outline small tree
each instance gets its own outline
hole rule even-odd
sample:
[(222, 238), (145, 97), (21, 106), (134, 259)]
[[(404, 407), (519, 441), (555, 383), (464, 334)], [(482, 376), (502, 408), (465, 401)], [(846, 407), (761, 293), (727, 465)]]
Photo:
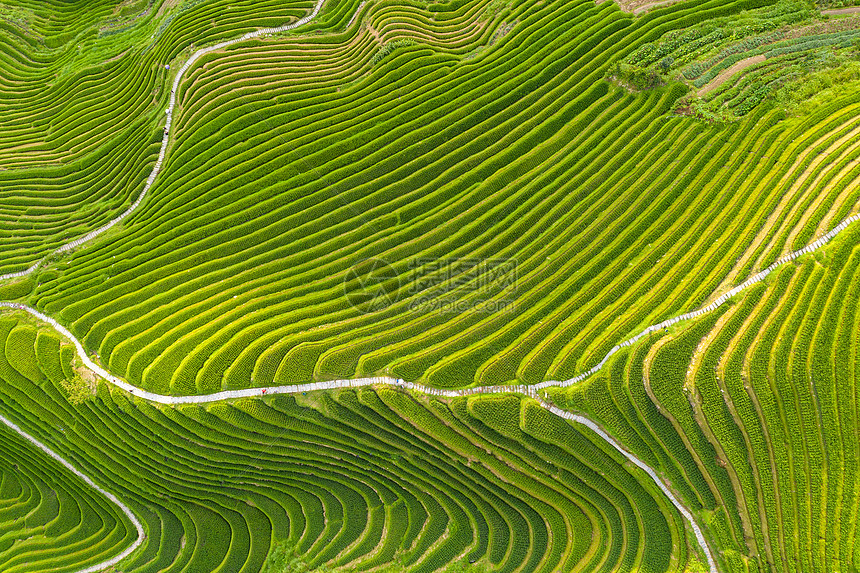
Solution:
[(673, 64), (674, 60), (671, 56), (667, 56), (659, 62), (659, 66), (663, 73), (667, 73)]

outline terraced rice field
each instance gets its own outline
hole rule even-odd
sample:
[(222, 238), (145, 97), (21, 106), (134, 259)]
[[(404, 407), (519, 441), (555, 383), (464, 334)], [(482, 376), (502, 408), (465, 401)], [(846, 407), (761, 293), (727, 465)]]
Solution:
[[(363, 26), (342, 34), (253, 44), (200, 64), (180, 89), (181, 114), (175, 119), (176, 138), (153, 194), (122, 235), (81, 252), (42, 283), (31, 297), (38, 307), (60, 317), (117, 374), (148, 389), (183, 393), (382, 373), (444, 386), (567, 378), (599, 358), (620, 337), (639, 326), (705, 302), (757, 236), (774, 233), (773, 217), (793, 223), (785, 232), (811, 233), (798, 227), (814, 188), (790, 193), (789, 181), (805, 171), (792, 160), (807, 148), (787, 143), (829, 129), (847, 129), (854, 116), (843, 101), (791, 128), (770, 114), (715, 131), (667, 114), (677, 88), (635, 96), (598, 82), (611, 54), (597, 45), (628, 27), (624, 15), (607, 5), (568, 4), (521, 11), (536, 13), (475, 58), (462, 57), (491, 38), (500, 18), (483, 23), (475, 6), (434, 25), (401, 8), (371, 10)], [(440, 295), (409, 279), (414, 261), (470, 260), (489, 256), (516, 261), (516, 293), (488, 286), (487, 300), (511, 300), (511, 312), (487, 313), (476, 307), (457, 313), (414, 312), (414, 302)], [(341, 285), (347, 269), (367, 258), (384, 259), (403, 279), (396, 303), (371, 317), (350, 306)], [(402, 46), (371, 67), (380, 42), (394, 42), (422, 22), (423, 40)], [(772, 184), (759, 192), (760, 177), (740, 177), (754, 169), (752, 153), (773, 158)], [(854, 205), (848, 195), (808, 223), (834, 224)], [(784, 233), (774, 236), (755, 262), (770, 262), (789, 245)], [(477, 296), (466, 284), (458, 288), (434, 285), (468, 307)], [(617, 41), (619, 52), (641, 42), (644, 30)], [(540, 34), (564, 23), (566, 32), (549, 40)], [(492, 71), (499, 66), (511, 67), (506, 77)], [(614, 141), (607, 150), (596, 143)]]
[[(572, 426), (529, 401), (513, 396), (461, 398), (449, 401), (411, 397), (399, 391), (379, 388), (313, 394), (307, 398), (312, 408), (290, 397), (163, 409), (102, 390), (98, 398), (78, 406), (69, 405), (58, 382), (48, 379), (50, 368), (59, 368), (59, 339), (41, 344), (40, 368), (26, 378), (3, 359), (3, 409), (17, 413), (18, 422), (51, 447), (101, 478), (103, 484), (127, 502), (147, 528), (147, 541), (125, 562), (127, 571), (192, 570), (257, 571), (263, 564), (272, 543), (289, 543), (309, 566), (327, 564), (362, 569), (382, 565), (428, 572), (454, 560), (482, 561), (494, 569), (555, 571), (575, 566), (611, 570), (646, 567), (658, 570), (689, 558), (686, 547), (680, 554), (672, 550), (685, 537), (684, 522), (668, 501), (597, 436)], [(6, 317), (2, 325), (6, 344), (24, 326)], [(115, 515), (115, 528), (128, 535), (128, 527)]]
[(45, 2), (2, 0), (0, 9), (0, 478), (0, 570), (7, 571), (420, 571), (853, 571), (860, 566), (857, 412), (860, 107), (860, 72), (854, 63), (860, 24), (822, 18), (812, 6), (786, 0), (696, 0), (621, 7), (589, 0), (311, 1), (152, 0)]
[[(855, 476), (857, 407), (856, 392), (857, 320), (856, 311), (858, 256), (856, 228), (827, 258), (826, 264), (810, 258), (780, 271), (772, 284), (756, 288), (741, 302), (714, 318), (675, 337), (663, 337), (637, 349), (629, 358), (642, 366), (631, 374), (623, 356), (607, 367), (612, 372), (593, 378), (585, 388), (569, 389), (559, 403), (591, 412), (610, 429), (630, 433), (631, 413), (638, 411), (648, 419), (643, 403), (662, 424), (668, 424), (681, 435), (688, 467), (679, 462), (677, 471), (705, 475), (700, 488), (707, 494), (737, 501), (737, 512), (721, 515), (723, 532), (756, 555), (759, 570), (841, 570), (856, 558), (855, 530), (857, 506)], [(628, 443), (644, 445), (641, 429)], [(640, 382), (637, 389), (632, 388), (631, 376)], [(634, 411), (627, 403), (639, 400)]]

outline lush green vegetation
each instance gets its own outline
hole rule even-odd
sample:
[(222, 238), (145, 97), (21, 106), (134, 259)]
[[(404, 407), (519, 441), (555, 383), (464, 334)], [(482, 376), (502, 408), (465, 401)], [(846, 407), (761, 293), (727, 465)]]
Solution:
[[(632, 85), (640, 89), (672, 80), (684, 81), (693, 91), (678, 102), (679, 109), (710, 121), (735, 121), (761, 106), (775, 106), (790, 115), (808, 115), (840, 96), (847, 96), (856, 91), (858, 49), (860, 45), (860, 17), (818, 19), (816, 11), (808, 3), (783, 0), (774, 5), (750, 11), (738, 16), (710, 19), (691, 27), (667, 32), (658, 41), (645, 44), (616, 64), (614, 77), (622, 81), (633, 77)], [(641, 78), (650, 78), (650, 82), (643, 82)]]
[[(622, 458), (598, 438), (515, 396), (480, 397), (442, 402), (387, 389), (315, 393), (298, 401), (291, 397), (177, 408), (158, 408), (102, 386), (96, 398), (72, 405), (59, 381), (70, 357), (55, 337), (25, 349), (37, 353), (39, 367), (26, 375), (13, 366), (13, 343), (32, 330), (13, 315), (0, 321), (0, 337), (8, 351), (0, 356), (0, 411), (124, 499), (146, 525), (146, 543), (122, 564), (123, 571), (246, 571), (361, 570), (381, 567), (385, 571), (566, 571), (581, 567), (595, 571), (681, 570), (689, 558), (682, 519), (640, 471), (621, 464)], [(1, 493), (9, 499), (24, 498), (33, 514), (61, 513), (49, 556), (70, 565), (128, 542), (129, 528), (82, 484), (50, 465), (27, 469), (37, 455), (21, 458), (21, 441), (4, 429), (0, 443)], [(85, 501), (106, 516), (86, 521), (88, 535), (99, 540), (75, 552), (57, 528), (63, 524), (85, 540), (75, 509)], [(73, 491), (48, 500), (22, 493), (21, 481), (34, 472)], [(0, 521), (12, 536), (24, 536), (42, 522), (16, 519), (27, 512), (21, 501)], [(29, 545), (15, 545), (5, 553), (25, 563)], [(45, 566), (31, 560), (16, 571), (43, 571)]]
[[(683, 4), (635, 20), (610, 3), (579, 2), (490, 4), (479, 1), (440, 5), (379, 3), (365, 8), (359, 25), (342, 30), (356, 3), (327, 3), (314, 34), (259, 39), (200, 59), (181, 86), (175, 140), (152, 194), (123, 230), (53, 265), (26, 299), (64, 322), (117, 374), (150, 390), (199, 394), (229, 388), (383, 373), (443, 386), (568, 378), (636, 328), (705, 302), (719, 286), (736, 281), (839, 220), (853, 206), (852, 172), (834, 179), (816, 178), (813, 147), (854, 128), (853, 92), (789, 123), (776, 108), (757, 106), (738, 123), (711, 126), (669, 114), (687, 88), (677, 81), (635, 95), (602, 80), (620, 58), (639, 53), (668, 32), (710, 20), (756, 31), (759, 22), (797, 23), (793, 4), (741, 12), (756, 5), (747, 1)], [(370, 315), (350, 305), (342, 284), (350, 267), (368, 258), (383, 259), (400, 275), (396, 303)], [(429, 286), (411, 279), (414, 262), (487, 259), (516, 261), (516, 286), (484, 276), (453, 276)], [(463, 310), (442, 313), (416, 300), (455, 299)], [(486, 299), (507, 311), (484, 312)]]
[[(542, 570), (637, 571), (698, 570), (702, 563), (681, 518), (645, 474), (627, 463), (595, 434), (557, 418), (528, 399), (507, 394), (438, 401), (392, 389), (363, 389), (175, 408), (156, 407), (101, 384), (97, 396), (74, 404), (62, 381), (74, 376), (75, 353), (54, 336), (36, 331), (25, 315), (10, 314), (0, 321), (0, 411), (120, 495), (146, 523), (148, 541), (122, 566), (129, 571), (207, 567), (243, 571), (367, 569), (433, 571)], [(856, 366), (860, 344), (857, 304), (860, 291), (860, 230), (851, 228), (821, 257), (803, 257), (719, 312), (646, 339), (614, 356), (604, 371), (579, 386), (550, 392), (553, 400), (563, 407), (587, 413), (670, 482), (705, 530), (722, 571), (847, 571), (856, 562), (857, 434)], [(91, 501), (116, 520), (91, 534), (110, 540), (88, 549), (95, 555), (128, 539), (128, 526), (97, 498)], [(79, 497), (88, 492), (63, 472), (40, 465), (39, 469)], [(21, 442), (4, 430), (11, 451), (3, 455), (19, 461)], [(17, 519), (6, 525), (16, 536), (21, 526)], [(17, 558), (23, 549), (15, 545), (6, 553)]]
[(856, 570), (857, 480), (858, 404), (856, 391), (859, 333), (857, 302), (860, 283), (860, 232), (853, 228), (824, 259), (807, 257), (781, 271), (770, 283), (755, 290), (720, 315), (699, 321), (676, 335), (653, 340), (614, 361), (607, 371), (580, 387), (556, 393), (555, 399), (569, 407), (589, 412), (645, 460), (655, 463), (690, 501), (700, 500), (700, 512), (721, 548), (726, 570), (787, 571)]
[[(109, 371), (149, 391), (180, 395), (382, 374), (445, 388), (567, 379), (597, 363), (614, 345), (652, 323), (704, 305), (856, 212), (860, 193), (860, 19), (822, 18), (811, 3), (787, 0), (689, 0), (633, 16), (612, 3), (574, 0), (327, 1), (316, 20), (293, 32), (250, 40), (200, 58), (180, 86), (166, 162), (149, 196), (124, 224), (68, 256), (50, 255), (57, 247), (100, 226), (132, 203), (157, 158), (172, 75), (196, 48), (297, 19), (311, 11), (313, 1), (147, 0), (0, 1), (0, 276), (48, 257), (36, 275), (0, 284), (0, 300), (26, 302), (65, 324)], [(526, 397), (502, 395), (440, 400), (386, 387), (167, 408), (157, 407), (99, 383), (59, 338), (20, 312), (0, 314), (0, 411), (124, 501), (146, 526), (145, 543), (120, 564), (123, 571), (649, 571), (704, 571), (703, 556), (678, 510), (646, 475), (594, 433), (551, 414)], [(704, 531), (722, 572), (860, 570), (857, 370), (860, 342), (860, 231), (849, 226), (824, 253), (800, 257), (719, 310), (624, 347), (594, 378), (550, 395), (559, 406), (588, 414), (668, 483)], [(0, 434), (0, 563), (2, 571), (73, 571), (102, 561), (132, 544), (136, 531), (116, 506), (4, 427)], [(350, 272), (379, 260), (385, 305), (361, 307)]]
[(187, 46), (214, 43), (266, 25), (280, 25), (309, 11), (311, 0), (287, 2), (270, 0), (232, 7), (230, 1), (184, 2), (169, 11), (170, 2), (118, 2), (114, 0), (47, 2), (24, 0), (5, 0), (0, 7), (0, 223), (0, 275), (26, 267), (59, 246), (108, 221), (135, 197), (156, 158), (171, 72), (164, 67), (188, 57)]

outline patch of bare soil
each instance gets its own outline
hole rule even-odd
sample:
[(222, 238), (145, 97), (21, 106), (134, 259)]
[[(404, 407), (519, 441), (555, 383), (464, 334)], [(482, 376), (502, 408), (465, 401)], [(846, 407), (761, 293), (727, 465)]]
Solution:
[(813, 35), (851, 30), (860, 28), (860, 17), (852, 17), (848, 18), (841, 18), (818, 22), (805, 26), (794, 28), (786, 28), (786, 38), (790, 39)]
[(95, 372), (81, 365), (73, 365), (76, 376), (70, 380), (61, 380), (60, 383), (67, 392), (69, 401), (73, 404), (81, 404), (93, 398), (96, 394), (98, 377)]
[(822, 10), (821, 13), (823, 15), (838, 15), (856, 13), (860, 13), (860, 7), (849, 7), (845, 8), (826, 10)]
[(164, 0), (158, 11), (156, 15), (157, 17), (161, 17), (165, 12), (173, 8), (177, 5), (180, 4), (181, 0)]
[(110, 63), (119, 60), (129, 52), (131, 48), (127, 48), (127, 49), (113, 57), (106, 60), (102, 63)]
[(88, 385), (92, 385), (94, 387), (98, 379), (98, 377), (95, 372), (84, 366), (76, 366), (75, 370)]
[[(659, 0), (655, 1), (651, 0), (616, 0), (619, 6), (623, 11), (638, 15), (644, 13), (653, 8), (665, 6), (681, 1), (682, 0)], [(607, 0), (596, 0), (596, 4), (599, 4)]]
[(766, 58), (762, 55), (757, 55), (741, 60), (722, 72), (717, 76), (698, 90), (697, 95), (701, 97), (719, 87), (731, 77), (743, 70), (751, 66), (764, 62)]

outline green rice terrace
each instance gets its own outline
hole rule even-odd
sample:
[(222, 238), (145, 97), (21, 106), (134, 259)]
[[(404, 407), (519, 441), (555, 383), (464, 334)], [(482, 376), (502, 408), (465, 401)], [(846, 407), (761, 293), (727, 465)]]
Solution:
[(860, 573), (860, 7), (844, 0), (0, 0), (0, 573), (284, 573), (398, 572)]

